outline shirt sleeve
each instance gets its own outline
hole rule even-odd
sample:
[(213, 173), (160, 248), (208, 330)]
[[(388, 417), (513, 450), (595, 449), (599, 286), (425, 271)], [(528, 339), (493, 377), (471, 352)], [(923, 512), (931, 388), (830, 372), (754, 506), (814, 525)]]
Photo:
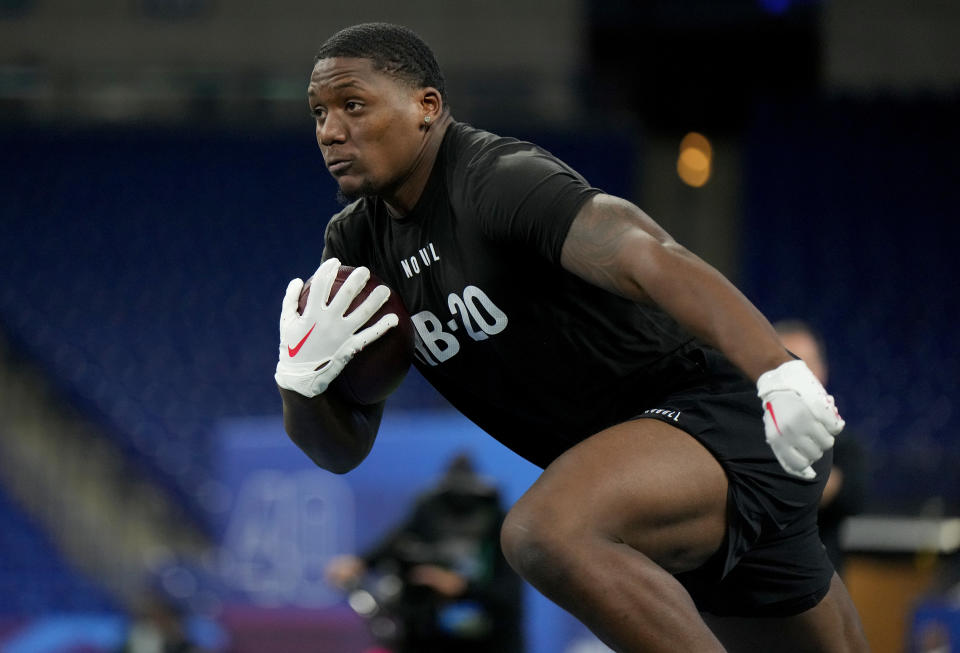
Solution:
[(454, 187), (460, 192), (452, 193), (475, 217), (482, 232), (493, 241), (532, 249), (552, 263), (559, 264), (562, 247), (571, 224), (585, 201), (601, 191), (590, 186), (586, 180), (563, 162), (544, 150), (532, 144), (511, 139), (499, 139), (486, 144), (461, 167), (462, 177)]

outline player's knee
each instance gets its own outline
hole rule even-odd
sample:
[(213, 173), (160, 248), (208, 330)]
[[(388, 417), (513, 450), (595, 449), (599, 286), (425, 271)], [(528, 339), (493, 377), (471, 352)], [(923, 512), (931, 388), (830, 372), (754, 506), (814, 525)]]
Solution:
[(501, 544), (504, 555), (515, 571), (526, 579), (536, 584), (544, 581), (555, 575), (566, 566), (565, 561), (572, 556), (569, 540), (563, 538), (558, 524), (554, 523), (552, 528), (547, 526), (550, 520), (529, 510), (524, 510), (520, 507), (516, 507), (508, 513), (501, 530)]
[(538, 553), (539, 546), (536, 542), (536, 538), (529, 530), (529, 528), (512, 510), (507, 516), (501, 528), (500, 535), (500, 541), (503, 554), (512, 568), (522, 576), (527, 577), (525, 570), (541, 564), (542, 553)]

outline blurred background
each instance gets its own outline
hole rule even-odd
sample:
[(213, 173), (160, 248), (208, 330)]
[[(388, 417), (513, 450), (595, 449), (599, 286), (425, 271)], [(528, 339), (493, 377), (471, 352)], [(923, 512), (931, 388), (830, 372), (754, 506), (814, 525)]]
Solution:
[[(289, 278), (310, 275), (319, 261), (325, 224), (338, 207), (315, 143), (304, 94), (314, 51), (333, 31), (357, 22), (383, 20), (411, 26), (432, 46), (445, 73), (454, 117), (502, 134), (528, 138), (563, 158), (598, 187), (636, 202), (682, 242), (733, 279), (770, 319), (803, 318), (823, 336), (830, 362), (830, 388), (864, 454), (863, 510), (845, 523), (846, 577), (875, 651), (960, 651), (960, 356), (956, 345), (960, 186), (960, 3), (947, 0), (508, 0), (427, 2), (273, 0), (0, 0), (0, 652), (134, 651), (139, 632), (181, 632), (205, 651), (354, 653), (372, 647), (370, 611), (323, 581), (330, 558), (367, 549), (439, 475), (454, 454), (465, 452), (511, 503), (535, 480), (538, 471), (463, 420), (413, 371), (390, 402), (380, 438), (367, 462), (342, 478), (315, 469), (282, 432), (274, 373), (280, 298)], [(523, 626), (530, 653), (587, 653), (606, 650), (574, 621), (526, 587)]]

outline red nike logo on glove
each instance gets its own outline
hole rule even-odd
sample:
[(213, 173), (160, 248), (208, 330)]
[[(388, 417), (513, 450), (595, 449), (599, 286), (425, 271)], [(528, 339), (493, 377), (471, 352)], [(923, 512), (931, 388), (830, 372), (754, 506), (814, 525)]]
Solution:
[(290, 357), (296, 356), (299, 351), (311, 334), (317, 323), (314, 323), (309, 330), (294, 348), (290, 348), (288, 344), (288, 353)]
[(778, 424), (776, 418), (772, 404), (768, 401), (766, 403), (766, 407), (771, 417), (775, 427), (778, 433), (782, 436), (782, 433)]

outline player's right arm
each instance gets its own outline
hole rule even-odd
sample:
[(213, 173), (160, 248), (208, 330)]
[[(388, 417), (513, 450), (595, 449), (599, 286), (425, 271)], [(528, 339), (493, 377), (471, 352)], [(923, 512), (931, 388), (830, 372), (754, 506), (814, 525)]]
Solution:
[(279, 358), (275, 376), (283, 402), (284, 426), (289, 436), (318, 466), (336, 473), (345, 473), (358, 465), (370, 451), (378, 430), (384, 407), (383, 403), (366, 406), (350, 403), (334, 393), (325, 392), (330, 384), (358, 351), (397, 324), (396, 314), (385, 315), (372, 326), (361, 328), (389, 298), (389, 288), (379, 286), (354, 310), (345, 315), (347, 309), (369, 279), (369, 270), (360, 266), (347, 278), (332, 299), (328, 300), (340, 263), (335, 257), (324, 261), (313, 276), (312, 288), (302, 315), (298, 310), (299, 297), (303, 287), (303, 280), (293, 279), (288, 286), (281, 309)]

